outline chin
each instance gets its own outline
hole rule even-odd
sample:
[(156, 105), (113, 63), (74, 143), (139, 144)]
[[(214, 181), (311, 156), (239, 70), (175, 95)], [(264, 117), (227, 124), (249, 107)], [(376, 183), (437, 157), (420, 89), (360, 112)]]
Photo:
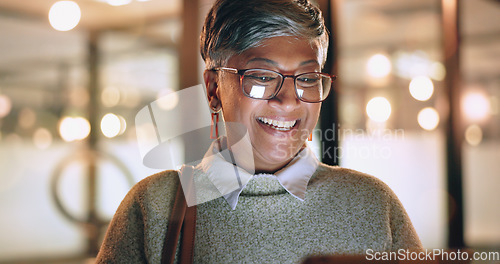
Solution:
[(261, 151), (258, 151), (261, 155), (263, 161), (270, 164), (283, 165), (287, 163), (294, 158), (296, 154), (300, 151), (300, 147), (284, 143), (278, 143), (270, 148), (262, 148)]

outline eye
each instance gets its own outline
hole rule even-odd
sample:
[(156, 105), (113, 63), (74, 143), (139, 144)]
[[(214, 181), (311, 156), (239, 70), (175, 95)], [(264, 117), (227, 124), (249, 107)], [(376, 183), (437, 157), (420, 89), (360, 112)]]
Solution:
[(309, 87), (313, 87), (318, 86), (321, 80), (321, 75), (317, 74), (305, 74), (297, 77), (296, 81), (297, 85), (298, 85), (305, 88)]
[(253, 74), (251, 75), (246, 75), (245, 77), (249, 78), (256, 81), (263, 82), (270, 82), (275, 80), (276, 78), (275, 76), (257, 75)]
[(296, 79), (300, 82), (307, 83), (314, 83), (318, 82), (319, 79), (318, 78), (308, 77), (301, 77)]

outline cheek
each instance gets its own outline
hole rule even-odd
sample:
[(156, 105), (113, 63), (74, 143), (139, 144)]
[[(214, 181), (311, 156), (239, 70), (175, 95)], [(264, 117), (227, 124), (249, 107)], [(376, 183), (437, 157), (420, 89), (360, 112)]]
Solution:
[(227, 103), (227, 112), (231, 117), (233, 121), (239, 122), (244, 124), (249, 125), (253, 119), (254, 114), (256, 109), (258, 109), (256, 102), (253, 102), (253, 100), (245, 97), (243, 98), (239, 97), (235, 97), (232, 101)]
[(236, 98), (237, 100), (235, 93), (235, 87), (232, 87), (231, 82), (225, 81), (221, 81), (223, 82), (219, 83), (219, 88), (217, 92), (220, 102), (222, 106), (222, 111), (225, 118), (226, 119), (231, 119), (235, 112), (237, 104), (235, 104)]
[[(251, 102), (248, 102), (247, 98), (236, 90), (227, 89), (221, 96), (221, 100), (223, 113), (226, 121), (233, 122), (243, 122), (246, 116), (248, 116), (251, 111)], [(227, 87), (235, 89), (237, 88), (231, 87)]]
[(308, 125), (311, 129), (315, 127), (319, 117), (321, 106), (321, 104), (313, 104), (309, 106), (308, 107)]

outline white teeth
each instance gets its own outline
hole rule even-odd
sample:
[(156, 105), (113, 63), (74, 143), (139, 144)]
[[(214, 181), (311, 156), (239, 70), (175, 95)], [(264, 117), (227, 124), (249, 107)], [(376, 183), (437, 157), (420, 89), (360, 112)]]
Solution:
[(297, 120), (289, 121), (281, 121), (269, 119), (267, 118), (259, 117), (258, 120), (266, 124), (271, 126), (275, 129), (283, 131), (289, 130), (296, 124)]

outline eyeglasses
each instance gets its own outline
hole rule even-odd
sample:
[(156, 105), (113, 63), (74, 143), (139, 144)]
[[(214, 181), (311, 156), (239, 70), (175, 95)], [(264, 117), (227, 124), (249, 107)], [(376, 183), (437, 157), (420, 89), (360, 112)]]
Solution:
[(294, 82), (296, 97), (303, 102), (314, 103), (324, 101), (327, 97), (331, 89), (333, 82), (336, 78), (336, 76), (317, 72), (309, 72), (296, 75), (285, 75), (271, 70), (261, 69), (246, 69), (240, 70), (232, 68), (222, 67), (212, 69), (215, 71), (224, 71), (240, 75), (240, 84), (245, 96), (255, 99), (269, 100), (275, 97), (279, 92), (284, 82), (285, 78), (293, 78)]

